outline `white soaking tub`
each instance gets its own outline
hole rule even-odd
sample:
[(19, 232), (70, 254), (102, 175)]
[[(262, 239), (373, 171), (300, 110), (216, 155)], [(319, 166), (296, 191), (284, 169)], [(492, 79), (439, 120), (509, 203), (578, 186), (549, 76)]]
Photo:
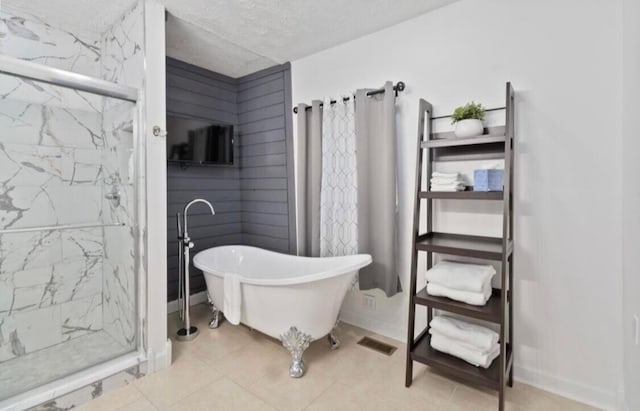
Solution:
[(219, 321), (219, 310), (223, 309), (225, 272), (238, 275), (241, 285), (241, 323), (272, 337), (280, 339), (285, 347), (292, 353), (293, 360), (290, 369), (291, 377), (300, 377), (305, 373), (301, 357), (310, 342), (328, 335), (333, 348), (337, 348), (339, 342), (332, 333), (344, 298), (358, 271), (372, 262), (371, 256), (364, 254), (340, 257), (315, 258), (292, 256), (248, 246), (222, 246), (205, 250), (196, 254), (193, 260), (194, 266), (203, 271), (210, 300), (213, 306), (214, 318), (210, 324), (211, 328), (217, 328)]

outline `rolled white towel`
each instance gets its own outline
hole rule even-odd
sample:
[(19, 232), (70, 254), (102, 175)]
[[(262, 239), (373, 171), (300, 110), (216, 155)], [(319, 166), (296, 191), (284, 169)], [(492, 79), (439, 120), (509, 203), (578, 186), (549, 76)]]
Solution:
[(234, 273), (228, 272), (224, 274), (224, 305), (223, 310), (224, 316), (231, 324), (238, 325), (241, 319), (241, 307), (242, 303), (241, 284), (240, 277)]
[(440, 262), (427, 271), (425, 277), (428, 282), (433, 282), (451, 289), (463, 291), (478, 292), (484, 292), (487, 282), (491, 281), (496, 272), (495, 268), (491, 265), (487, 265), (457, 262), (444, 260)]
[(500, 354), (500, 344), (495, 344), (490, 351), (483, 353), (476, 350), (471, 350), (457, 343), (456, 341), (437, 333), (431, 334), (431, 346), (436, 350), (452, 355), (478, 367), (488, 368), (491, 364)]
[(470, 349), (475, 349), (485, 353), (489, 351), (499, 342), (499, 334), (491, 329), (486, 327), (470, 323), (445, 315), (441, 315), (433, 318), (430, 324), (430, 333), (436, 333), (447, 337), (458, 342), (462, 345)]
[(445, 297), (472, 305), (480, 306), (485, 305), (491, 296), (492, 291), (490, 283), (482, 292), (477, 292), (463, 291), (451, 289), (436, 283), (428, 283), (426, 289), (428, 295)]

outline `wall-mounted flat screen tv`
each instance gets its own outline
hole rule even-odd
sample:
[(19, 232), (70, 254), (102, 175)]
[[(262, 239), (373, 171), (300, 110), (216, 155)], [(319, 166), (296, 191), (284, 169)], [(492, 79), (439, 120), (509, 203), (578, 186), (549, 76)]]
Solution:
[(179, 163), (187, 165), (233, 165), (233, 125), (216, 123), (204, 120), (167, 115), (167, 160), (171, 163)]

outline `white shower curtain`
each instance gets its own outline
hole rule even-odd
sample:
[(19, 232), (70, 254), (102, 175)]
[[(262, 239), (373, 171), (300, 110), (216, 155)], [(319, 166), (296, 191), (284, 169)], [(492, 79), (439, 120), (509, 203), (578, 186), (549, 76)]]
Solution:
[(356, 156), (355, 109), (353, 98), (345, 102), (339, 97), (334, 105), (327, 99), (323, 104), (322, 129), (322, 176), (320, 210), (320, 256), (338, 256), (358, 254), (358, 180)]

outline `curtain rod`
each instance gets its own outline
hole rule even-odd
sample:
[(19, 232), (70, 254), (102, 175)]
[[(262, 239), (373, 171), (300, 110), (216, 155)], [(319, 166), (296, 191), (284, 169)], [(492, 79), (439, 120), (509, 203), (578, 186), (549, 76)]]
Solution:
[[(405, 90), (405, 82), (400, 81), (392, 87), (395, 92), (396, 96), (401, 92)], [(385, 89), (383, 88), (378, 89), (367, 92), (367, 96), (371, 96), (384, 93)], [(299, 109), (295, 106), (292, 111), (297, 114)], [(347, 97), (343, 98), (344, 103), (352, 97)], [(330, 104), (334, 104), (338, 101), (334, 100), (330, 100)], [(305, 108), (305, 111), (311, 109), (311, 106)], [(322, 107), (324, 103), (320, 103), (320, 107)], [(355, 96), (353, 96), (353, 97), (355, 101)]]

